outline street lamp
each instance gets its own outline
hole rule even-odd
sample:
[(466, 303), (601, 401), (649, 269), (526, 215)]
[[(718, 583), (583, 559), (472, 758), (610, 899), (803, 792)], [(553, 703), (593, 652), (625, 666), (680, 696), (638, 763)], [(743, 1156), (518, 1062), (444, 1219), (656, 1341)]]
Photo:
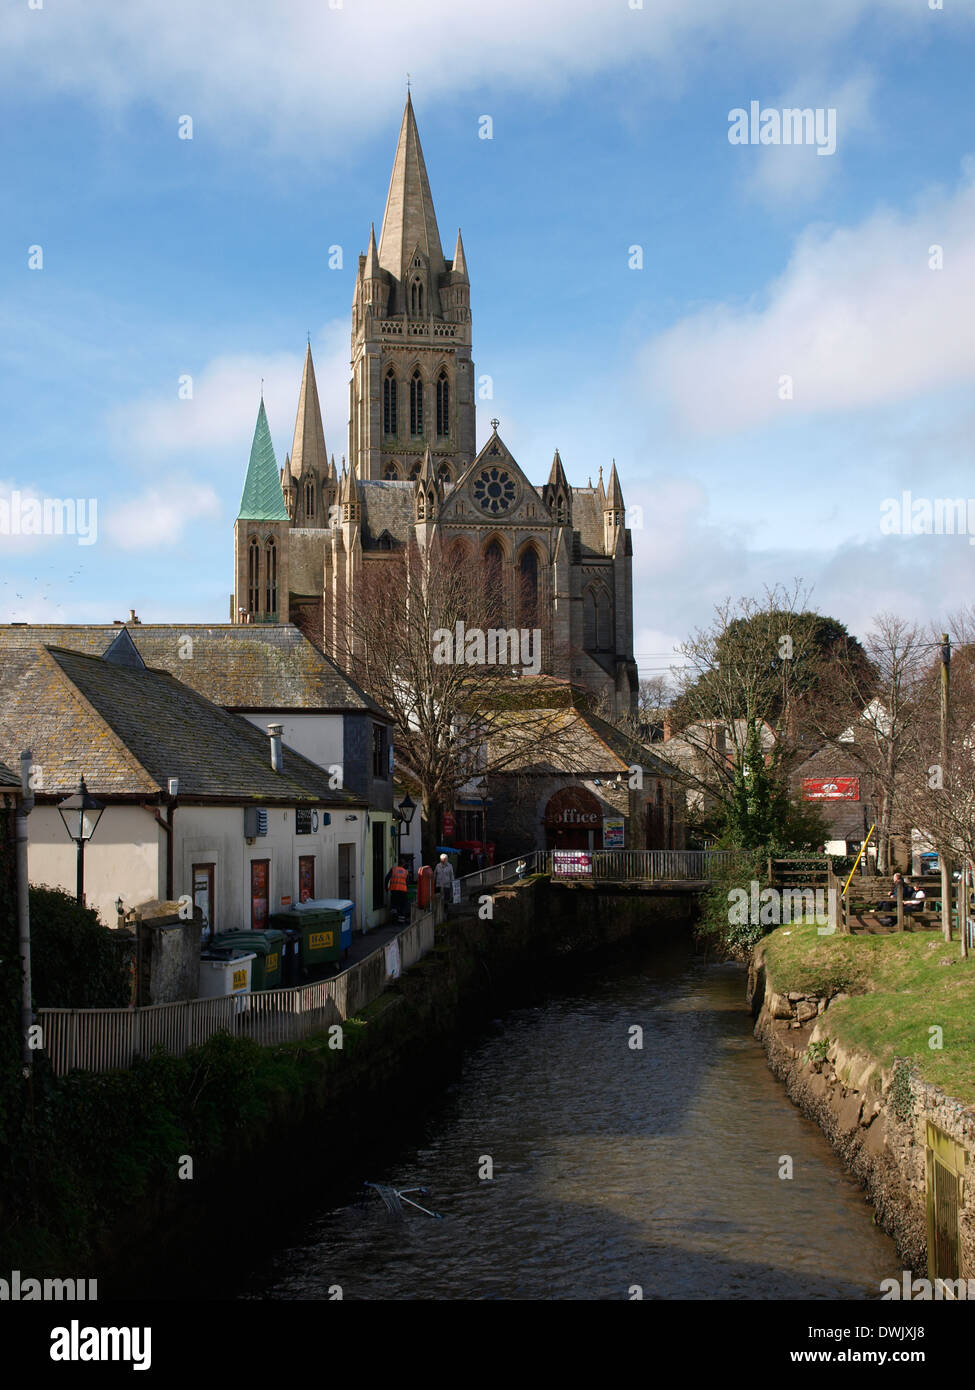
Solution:
[(92, 838), (104, 808), (104, 804), (89, 794), (82, 775), (78, 791), (57, 805), (69, 837), (77, 844), (77, 903), (84, 907), (84, 850), (86, 842)]
[(401, 840), (404, 829), (408, 831), (418, 805), (413, 801), (407, 792), (402, 801), (396, 809), (399, 820), (399, 835)]

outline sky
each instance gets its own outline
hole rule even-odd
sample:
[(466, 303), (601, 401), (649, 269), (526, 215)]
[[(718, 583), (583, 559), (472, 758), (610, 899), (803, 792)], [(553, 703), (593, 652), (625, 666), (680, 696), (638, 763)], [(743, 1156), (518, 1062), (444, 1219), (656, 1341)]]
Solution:
[[(446, 256), (461, 226), (471, 283), (475, 370), (493, 393), (478, 403), (478, 446), (497, 416), (502, 437), (531, 480), (544, 483), (557, 446), (571, 484), (584, 485), (616, 460), (633, 535), (635, 651), (643, 675), (666, 671), (681, 640), (711, 622), (716, 603), (800, 579), (812, 606), (864, 637), (880, 611), (935, 625), (975, 600), (975, 99), (975, 5), (945, 0), (492, 0), (491, 5), (396, 0), (139, 0), (11, 0), (0, 18), (0, 408), (0, 621), (64, 622), (228, 620), (233, 576), (233, 529), (262, 387), (279, 465), (291, 446), (306, 336), (310, 334), (330, 453), (346, 454), (351, 305), (357, 256), (381, 221), (408, 77)], [(32, 500), (80, 501), (73, 535), (11, 534)], [(819, 114), (804, 143), (776, 141), (776, 112), (797, 108)], [(949, 534), (943, 498), (965, 503)]]

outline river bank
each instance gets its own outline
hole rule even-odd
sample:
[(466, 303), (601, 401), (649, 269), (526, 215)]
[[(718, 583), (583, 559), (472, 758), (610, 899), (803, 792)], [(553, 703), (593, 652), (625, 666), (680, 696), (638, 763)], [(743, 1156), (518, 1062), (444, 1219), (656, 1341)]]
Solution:
[[(919, 1277), (975, 1278), (975, 1184), (971, 1180), (975, 1151), (975, 1112), (967, 1088), (975, 1084), (970, 1064), (971, 1030), (958, 1014), (958, 1000), (970, 999), (967, 963), (959, 963), (940, 939), (822, 937), (813, 926), (774, 932), (753, 950), (747, 996), (771, 1071), (784, 1083), (788, 1095), (822, 1130), (850, 1173), (864, 1186), (875, 1209), (877, 1223), (892, 1236), (905, 1267)], [(963, 1097), (954, 1096), (930, 1079), (932, 1074), (952, 1077)], [(929, 1270), (929, 1245), (939, 1249), (938, 1266)], [(935, 1180), (939, 1185), (937, 1202), (931, 1199)]]
[[(92, 1094), (130, 1094), (136, 1084), (143, 1113), (131, 1132), (106, 1124), (103, 1135), (85, 1132), (86, 1169), (130, 1173), (151, 1146), (153, 1181), (149, 1185), (144, 1164), (128, 1190), (120, 1185), (115, 1217), (82, 1252), (62, 1235), (33, 1251), (21, 1243), (14, 1264), (24, 1270), (41, 1261), (41, 1273), (60, 1267), (99, 1281), (100, 1297), (205, 1297), (213, 1293), (214, 1267), (253, 1257), (255, 1250), (299, 1225), (310, 1205), (358, 1171), (386, 1140), (405, 1127), (457, 1072), (464, 1044), (502, 1010), (537, 997), (565, 970), (576, 969), (590, 954), (625, 948), (649, 932), (689, 931), (692, 899), (597, 893), (590, 885), (560, 885), (539, 878), (494, 893), (493, 917), (453, 919), (438, 928), (435, 949), (343, 1029), (343, 1048), (337, 1051), (325, 1036), (284, 1048), (249, 1049), (228, 1038), (223, 1049), (236, 1066), (231, 1102), (246, 1112), (238, 1125), (226, 1115), (229, 1091), (223, 1088), (212, 1125), (191, 1133), (157, 1082), (183, 1063), (161, 1057), (109, 1078), (77, 1077), (59, 1095), (70, 1095), (83, 1124)], [(89, 1195), (82, 1190), (71, 1197), (82, 1207)]]

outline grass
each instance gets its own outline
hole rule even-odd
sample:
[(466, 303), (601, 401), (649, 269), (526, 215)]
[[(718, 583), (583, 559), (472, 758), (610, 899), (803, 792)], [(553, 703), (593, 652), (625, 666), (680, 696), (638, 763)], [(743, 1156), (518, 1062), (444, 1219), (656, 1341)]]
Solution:
[(975, 1104), (975, 958), (960, 960), (958, 941), (946, 944), (939, 932), (851, 936), (820, 936), (812, 923), (776, 929), (767, 939), (765, 956), (771, 988), (782, 994), (792, 991), (824, 995), (845, 990), (851, 997), (832, 1004), (823, 1020), (831, 1038), (846, 1050), (869, 1054), (887, 1069), (897, 1058), (912, 1059), (921, 1077), (966, 1104)]

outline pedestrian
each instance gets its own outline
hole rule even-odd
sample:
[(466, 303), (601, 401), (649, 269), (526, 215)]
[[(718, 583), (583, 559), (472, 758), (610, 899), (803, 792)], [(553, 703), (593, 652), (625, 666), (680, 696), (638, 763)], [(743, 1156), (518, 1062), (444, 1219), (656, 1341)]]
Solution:
[(391, 867), (386, 877), (385, 885), (390, 894), (391, 909), (397, 921), (401, 923), (408, 920), (408, 874), (402, 859), (398, 863)]
[(434, 882), (436, 890), (441, 893), (444, 906), (444, 916), (448, 916), (448, 906), (453, 899), (454, 871), (446, 853), (441, 853), (440, 858), (434, 872)]

